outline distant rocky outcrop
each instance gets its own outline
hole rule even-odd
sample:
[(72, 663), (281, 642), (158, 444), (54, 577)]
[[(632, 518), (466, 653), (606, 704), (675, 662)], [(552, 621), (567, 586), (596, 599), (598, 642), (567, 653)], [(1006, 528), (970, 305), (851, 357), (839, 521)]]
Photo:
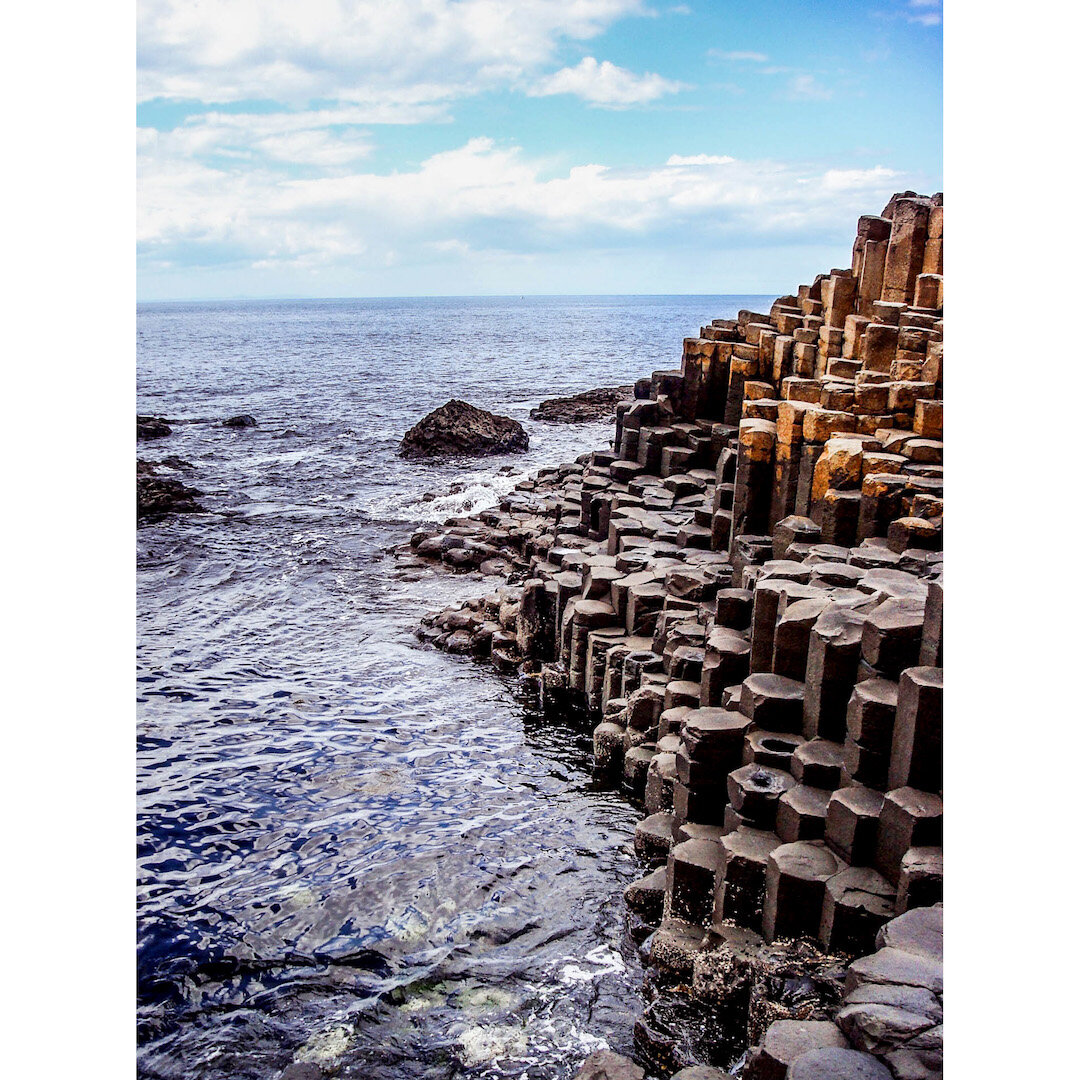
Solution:
[(204, 509), (195, 499), (201, 492), (175, 479), (159, 476), (155, 464), (140, 459), (137, 463), (137, 520), (156, 519), (172, 513), (188, 513), (199, 512)]
[(400, 444), (400, 452), (406, 456), (450, 454), (465, 455), (487, 455), (526, 451), (529, 445), (528, 435), (517, 420), (477, 408), (463, 401), (453, 399), (427, 415), (406, 433)]
[(164, 437), (172, 434), (172, 429), (168, 421), (163, 418), (146, 415), (137, 415), (137, 440), (146, 440)]
[(634, 385), (597, 388), (566, 397), (560, 397), (546, 400), (530, 411), (530, 419), (558, 423), (576, 423), (614, 419), (616, 406), (620, 401), (633, 399), (634, 395)]
[(222, 421), (222, 426), (234, 428), (253, 428), (257, 426), (257, 422), (255, 418), (248, 414), (241, 414)]

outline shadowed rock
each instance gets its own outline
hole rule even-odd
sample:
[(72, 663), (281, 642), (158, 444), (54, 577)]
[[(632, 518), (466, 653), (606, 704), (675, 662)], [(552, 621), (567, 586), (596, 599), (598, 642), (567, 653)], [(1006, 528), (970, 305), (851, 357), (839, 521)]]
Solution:
[(172, 434), (172, 429), (168, 422), (163, 418), (144, 415), (137, 415), (137, 440), (146, 440), (168, 436)]
[(526, 451), (529, 444), (528, 436), (520, 424), (511, 418), (497, 415), (454, 398), (443, 406), (430, 413), (406, 433), (400, 445), (401, 453), (406, 456), (449, 454), (464, 454), (486, 455)]
[(530, 419), (559, 423), (576, 423), (614, 419), (616, 405), (621, 401), (632, 399), (634, 392), (633, 386), (628, 386), (597, 388), (574, 395), (546, 400), (530, 411)]
[(153, 464), (140, 460), (137, 464), (137, 520), (156, 519), (171, 513), (186, 513), (199, 512), (203, 509), (194, 498), (201, 493), (197, 490), (189, 487), (177, 480), (156, 476)]

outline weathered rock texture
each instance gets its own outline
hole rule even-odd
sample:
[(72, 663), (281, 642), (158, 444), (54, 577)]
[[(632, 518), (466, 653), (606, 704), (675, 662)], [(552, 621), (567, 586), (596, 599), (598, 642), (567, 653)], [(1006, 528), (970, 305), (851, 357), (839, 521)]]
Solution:
[(406, 433), (400, 445), (401, 452), (405, 455), (467, 454), (486, 455), (526, 451), (529, 444), (528, 436), (520, 424), (511, 418), (497, 415), (456, 399), (452, 400), (430, 413)]
[(176, 479), (156, 475), (156, 468), (152, 463), (139, 460), (137, 464), (137, 520), (147, 520), (159, 518), (168, 514), (200, 512), (202, 508), (195, 499), (201, 493), (196, 489), (188, 487)]
[[(446, 649), (490, 657), (496, 667), (534, 678), (545, 708), (577, 705), (593, 714), (596, 769), (621, 780), (647, 813), (634, 838), (644, 876), (625, 892), (632, 934), (649, 942), (651, 1004), (634, 1029), (639, 1057), (664, 1072), (698, 1061), (727, 1069), (753, 1044), (747, 1077), (941, 1076), (940, 967), (919, 914), (942, 900), (942, 693), (943, 355), (942, 198), (897, 194), (881, 215), (860, 218), (851, 269), (836, 269), (758, 312), (715, 321), (684, 342), (680, 369), (654, 372), (617, 411), (614, 444), (524, 481), (493, 510), (414, 535), (410, 558), (438, 558), (451, 567), (508, 564), (507, 584), (472, 602), (425, 618), (419, 634)], [(696, 1019), (685, 1037), (676, 1030), (678, 1012)]]
[(166, 419), (147, 415), (137, 415), (137, 440), (146, 440), (165, 437), (172, 434), (172, 428)]
[(594, 389), (571, 396), (549, 399), (530, 411), (530, 419), (561, 423), (574, 423), (614, 419), (617, 404), (633, 398), (634, 386), (627, 386)]

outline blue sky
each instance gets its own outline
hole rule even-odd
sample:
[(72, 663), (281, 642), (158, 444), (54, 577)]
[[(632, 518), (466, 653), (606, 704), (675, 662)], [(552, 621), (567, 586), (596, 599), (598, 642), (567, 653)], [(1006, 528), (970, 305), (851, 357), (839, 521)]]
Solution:
[(138, 291), (141, 299), (253, 296), (348, 296), (537, 293), (780, 293), (832, 266), (847, 265), (857, 215), (878, 212), (893, 191), (942, 189), (941, 0), (690, 2), (651, 0), (203, 0), (138, 0)]

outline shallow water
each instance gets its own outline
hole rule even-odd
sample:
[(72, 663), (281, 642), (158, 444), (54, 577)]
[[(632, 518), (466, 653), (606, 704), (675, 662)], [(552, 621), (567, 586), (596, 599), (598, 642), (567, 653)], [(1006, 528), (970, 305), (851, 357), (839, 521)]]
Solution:
[[(490, 591), (497, 582), (438, 570), (399, 571), (388, 552), (421, 523), (488, 507), (525, 473), (605, 444), (611, 425), (547, 425), (527, 421), (528, 409), (546, 396), (632, 381), (656, 368), (678, 367), (682, 339), (704, 322), (762, 302), (760, 297), (602, 298), (143, 305), (139, 308), (138, 411), (178, 420), (172, 436), (138, 446), (144, 460), (176, 455), (188, 464), (174, 474), (201, 490), (205, 510), (138, 529), (138, 807), (139, 1073), (144, 1077), (272, 1078), (292, 1060), (315, 1060), (347, 1077), (570, 1077), (586, 1053), (603, 1046), (629, 1052), (641, 978), (636, 952), (623, 933), (621, 887), (639, 874), (629, 842), (638, 811), (589, 776), (589, 724), (542, 717), (518, 680), (419, 644), (412, 632), (424, 611)], [(522, 419), (533, 442), (528, 454), (468, 462), (403, 462), (393, 451), (405, 428), (452, 396)], [(219, 420), (244, 411), (258, 418), (256, 430), (221, 429)]]

